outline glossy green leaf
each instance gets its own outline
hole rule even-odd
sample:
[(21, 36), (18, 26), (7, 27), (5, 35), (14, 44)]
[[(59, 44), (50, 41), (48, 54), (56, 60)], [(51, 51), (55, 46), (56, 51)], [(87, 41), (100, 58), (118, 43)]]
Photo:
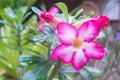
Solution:
[(38, 8), (33, 6), (32, 8), (31, 6), (32, 11), (38, 15), (42, 12), (38, 9)]
[(84, 80), (94, 80), (94, 78), (86, 69), (82, 68), (79, 72), (79, 73), (82, 77)]
[(74, 18), (77, 18), (83, 11), (83, 9), (79, 9), (79, 11), (78, 9), (74, 15)]
[(58, 74), (59, 78), (59, 80), (69, 80), (65, 74), (59, 72)]
[(25, 14), (22, 20), (22, 22), (24, 22), (26, 18), (32, 14), (32, 12), (29, 12)]
[(32, 69), (25, 73), (23, 77), (23, 80), (45, 80), (47, 74), (50, 69), (52, 64), (51, 61), (45, 61), (40, 63)]
[(94, 77), (89, 73), (91, 72), (89, 72), (84, 68), (83, 68), (79, 71), (75, 71), (77, 70), (73, 69), (73, 67), (69, 67), (71, 66), (63, 68), (62, 67), (61, 72), (64, 74), (80, 74), (80, 75), (83, 79), (84, 80), (94, 80)]
[(79, 73), (70, 66), (66, 67), (62, 67), (61, 72), (64, 74), (72, 74)]
[(20, 56), (19, 57), (19, 61), (18, 59), (19, 63), (19, 64), (22, 69), (26, 69), (35, 64), (39, 63), (41, 60), (41, 58), (36, 56), (33, 56), (29, 54), (25, 54)]
[(76, 19), (80, 20), (83, 19), (90, 18), (95, 14), (93, 13), (95, 12), (91, 11), (89, 12), (85, 15), (84, 16), (80, 16)]
[(33, 41), (42, 43), (42, 42), (46, 41), (47, 35), (46, 35), (42, 33), (38, 34), (40, 35), (36, 35), (33, 37)]
[(55, 4), (57, 5), (56, 6), (60, 8), (60, 9), (63, 13), (65, 17), (67, 22), (69, 22), (69, 18), (68, 9), (66, 5), (64, 3), (60, 2)]
[(88, 66), (86, 66), (85, 69), (89, 72), (90, 72), (91, 75), (95, 77), (98, 77), (102, 75), (102, 72), (98, 69)]

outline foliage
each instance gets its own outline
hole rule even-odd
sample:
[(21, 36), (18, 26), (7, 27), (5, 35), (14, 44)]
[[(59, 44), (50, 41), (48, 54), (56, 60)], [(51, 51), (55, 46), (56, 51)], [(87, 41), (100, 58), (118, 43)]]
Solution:
[(24, 1), (26, 0), (0, 0), (1, 4), (0, 2), (0, 9), (4, 9), (6, 7), (10, 7), (16, 9), (19, 7), (24, 6), (28, 6), (29, 7), (36, 1), (32, 0), (26, 1), (28, 0)]
[[(8, 75), (4, 77), (6, 78), (11, 77), (12, 80), (21, 80), (19, 79), (26, 80), (50, 80), (50, 78), (54, 80), (70, 80), (75, 76), (73, 75), (78, 75), (82, 77), (83, 80), (93, 80), (97, 77), (99, 77), (102, 75), (102, 71), (101, 71), (98, 69), (93, 67), (87, 66), (83, 68), (79, 71), (74, 70), (70, 65), (64, 66), (66, 65), (62, 65), (59, 61), (57, 61), (53, 63), (50, 59), (51, 52), (58, 43), (59, 45), (59, 42), (57, 36), (56, 36), (54, 31), (50, 28), (50, 25), (44, 25), (44, 29), (46, 30), (48, 34), (47, 35), (43, 33), (39, 33), (37, 27), (37, 18), (36, 16), (32, 16), (25, 24), (22, 24), (22, 21), (31, 13), (26, 13), (30, 5), (34, 4), (34, 0), (27, 1), (23, 0), (17, 0), (19, 1), (13, 0), (2, 0), (2, 2), (0, 4), (0, 29), (0, 68), (4, 69), (6, 71), (5, 74)], [(89, 18), (94, 15), (94, 11), (93, 13), (92, 11), (83, 16), (80, 16), (81, 12), (82, 14), (83, 9), (76, 10), (72, 15), (68, 13), (68, 11), (67, 6), (63, 3), (60, 2), (55, 4), (62, 12), (63, 13), (55, 13), (56, 16), (60, 18), (64, 21), (71, 23), (74, 23), (75, 21), (84, 19)], [(99, 35), (98, 40), (99, 41), (102, 43), (103, 42), (99, 39), (105, 40), (105, 37), (109, 35), (109, 30), (107, 31), (108, 30), (101, 32), (101, 35)], [(41, 11), (35, 7), (33, 5), (32, 9), (35, 13), (39, 14)], [(118, 42), (117, 50), (117, 54), (119, 51), (119, 40)], [(44, 11), (45, 7), (43, 4), (39, 6), (42, 6)], [(4, 80), (4, 78), (0, 76), (0, 80)], [(19, 72), (18, 73), (18, 68), (21, 68), (21, 71)], [(5, 4), (1, 4), (2, 3), (7, 3)], [(25, 5), (26, 3), (26, 7)]]
[(69, 17), (68, 12), (67, 6), (63, 3), (57, 3), (56, 5), (60, 8), (63, 13), (65, 17), (67, 22), (69, 22), (69, 18), (68, 15)]
[[(13, 80), (20, 80), (20, 74), (17, 70), (19, 66), (18, 61), (18, 57), (19, 55), (28, 53), (34, 55), (40, 55), (40, 53), (45, 54), (46, 52), (46, 46), (45, 46), (41, 44), (37, 44), (33, 41), (32, 37), (37, 34), (38, 34), (36, 24), (37, 18), (34, 16), (30, 19), (29, 20), (27, 23), (23, 24), (22, 23), (22, 22), (26, 16), (30, 14), (28, 13), (27, 15), (26, 13), (30, 5), (33, 4), (33, 0), (29, 1), (19, 0), (21, 1), (11, 0), (13, 1), (7, 0), (2, 0), (0, 7), (0, 25), (0, 68), (4, 69), (6, 73), (5, 74), (5, 78), (9, 77)], [(39, 52), (39, 50), (43, 51), (44, 52)], [(23, 3), (21, 4), (17, 5), (18, 3)], [(14, 7), (14, 9), (11, 8)], [(45, 50), (43, 48), (44, 46)], [(24, 5), (26, 6), (23, 6)]]

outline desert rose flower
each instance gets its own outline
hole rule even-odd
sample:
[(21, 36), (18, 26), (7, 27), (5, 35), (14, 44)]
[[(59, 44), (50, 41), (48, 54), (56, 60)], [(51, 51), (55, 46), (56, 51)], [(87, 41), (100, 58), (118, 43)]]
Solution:
[(106, 16), (102, 16), (104, 15), (100, 16), (95, 16), (91, 18), (86, 18), (82, 20), (78, 20), (74, 25), (77, 27), (80, 27), (78, 26), (85, 22), (92, 21), (90, 20), (94, 21), (98, 21), (96, 22), (101, 26), (99, 27), (103, 28), (108, 26), (108, 22), (111, 20)]
[(61, 43), (57, 46), (56, 47), (53, 51), (51, 55), (52, 62), (53, 61), (55, 61), (57, 59), (61, 60), (64, 64), (69, 64), (71, 63), (75, 70), (79, 70), (86, 65), (87, 65), (88, 61), (91, 59), (97, 60), (101, 60), (104, 57), (105, 53), (104, 48), (95, 41), (95, 40), (98, 35), (100, 31), (101, 27), (100, 23), (97, 22), (97, 20), (89, 20), (84, 22), (79, 26), (81, 27), (77, 28), (73, 25), (68, 23), (62, 22), (58, 23), (57, 28), (56, 26), (57, 30), (57, 34), (59, 39)]
[(108, 26), (108, 22), (111, 20), (106, 16), (102, 16), (104, 15), (100, 16), (96, 16), (92, 18), (92, 19), (97, 21), (101, 27), (102, 28), (107, 27)]
[(39, 14), (39, 19), (42, 20), (38, 23), (39, 31), (39, 32), (43, 32), (45, 30), (42, 29), (43, 25), (49, 25), (56, 26), (60, 21), (61, 23), (61, 20), (57, 18), (54, 14), (56, 11), (56, 13), (60, 11), (56, 10), (56, 7), (52, 7), (50, 10), (50, 12), (42, 11), (40, 15)]

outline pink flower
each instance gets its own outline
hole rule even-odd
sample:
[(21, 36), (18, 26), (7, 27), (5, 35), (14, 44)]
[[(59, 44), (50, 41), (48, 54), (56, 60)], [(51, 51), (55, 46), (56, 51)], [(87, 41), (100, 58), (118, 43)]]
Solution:
[(101, 28), (107, 27), (108, 26), (108, 22), (111, 20), (106, 16), (102, 16), (104, 15), (100, 16), (94, 16), (94, 17), (81, 20), (77, 21), (74, 25), (77, 27), (85, 22), (92, 21), (96, 21), (99, 25)]
[(39, 15), (39, 19), (43, 21), (46, 21), (48, 23), (53, 22), (55, 20), (55, 16), (51, 13), (45, 11), (41, 11), (43, 12)]
[(59, 13), (60, 12), (59, 8), (55, 7), (51, 7), (49, 10), (50, 13)]
[(53, 10), (53, 8), (55, 8), (54, 6), (51, 10), (50, 8), (50, 12), (42, 11), (40, 15), (39, 16), (40, 21), (41, 20), (38, 25), (40, 33), (41, 31), (44, 32), (44, 30), (42, 28), (43, 25), (50, 25), (55, 26), (59, 23), (57, 22), (62, 22), (52, 13), (57, 12), (59, 12), (57, 10)]
[(86, 65), (87, 65), (88, 61), (91, 59), (100, 60), (104, 57), (105, 53), (104, 48), (95, 41), (94, 41), (96, 37), (97, 37), (99, 33), (101, 28), (99, 24), (95, 21), (91, 20), (86, 22), (85, 22), (78, 28), (80, 29), (77, 29), (71, 24), (63, 22), (58, 23), (57, 27), (55, 28), (57, 28), (57, 32), (59, 39), (61, 43), (57, 46), (56, 47), (53, 51), (51, 55), (52, 62), (53, 61), (55, 61), (57, 59), (61, 60), (64, 64), (69, 64), (71, 63), (74, 68), (74, 69), (79, 70)]
[(108, 26), (108, 22), (111, 20), (106, 16), (102, 16), (104, 15), (100, 16), (96, 16), (92, 18), (92, 19), (97, 21), (101, 27), (102, 28), (107, 27)]

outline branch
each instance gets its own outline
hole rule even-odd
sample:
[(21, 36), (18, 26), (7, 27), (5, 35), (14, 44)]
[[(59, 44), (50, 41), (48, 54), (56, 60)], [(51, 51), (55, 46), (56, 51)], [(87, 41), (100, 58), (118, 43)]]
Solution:
[(61, 66), (61, 62), (59, 61), (57, 61), (50, 75), (47, 80), (52, 80), (56, 74), (58, 70), (59, 70)]

